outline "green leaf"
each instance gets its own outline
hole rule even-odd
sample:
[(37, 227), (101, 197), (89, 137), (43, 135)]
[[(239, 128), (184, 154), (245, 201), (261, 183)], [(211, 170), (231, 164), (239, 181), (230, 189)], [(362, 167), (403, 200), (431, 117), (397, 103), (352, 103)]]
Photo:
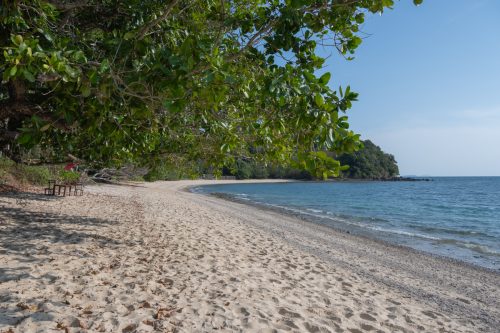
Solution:
[(362, 13), (360, 13), (356, 15), (355, 18), (356, 23), (361, 24), (364, 22), (364, 14)]
[(333, 144), (334, 140), (334, 133), (333, 128), (329, 128), (328, 133), (328, 137), (329, 139)]
[(16, 75), (17, 71), (17, 66), (13, 66), (13, 68), (12, 66), (9, 72), (10, 76), (13, 77)]
[(22, 145), (28, 144), (31, 141), (32, 137), (31, 133), (25, 132), (26, 133), (22, 133), (17, 139), (17, 142)]
[(423, 3), (423, 0), (414, 0), (414, 2), (413, 0), (414, 4), (418, 6), (419, 5)]
[(321, 76), (319, 80), (320, 84), (324, 85), (328, 84), (329, 81), (331, 77), (331, 73), (329, 72), (324, 73), (322, 76)]
[(87, 60), (83, 51), (78, 51), (74, 53), (73, 58), (75, 60), (79, 62), (86, 62)]
[(27, 49), (28, 45), (27, 47), (26, 43), (22, 42), (19, 44), (18, 51), (20, 53), (22, 53)]
[(317, 106), (320, 107), (324, 105), (324, 100), (323, 96), (319, 93), (316, 93), (314, 97), (314, 100)]
[(125, 33), (123, 37), (124, 40), (130, 40), (134, 38), (135, 36), (135, 32), (130, 31), (130, 32)]
[(50, 128), (51, 124), (49, 124), (51, 123), (47, 124), (40, 128), (41, 133), (42, 132), (46, 131)]
[(23, 75), (27, 81), (28, 80), (30, 82), (35, 82), (35, 78), (31, 72), (26, 69), (23, 70)]
[(89, 97), (91, 93), (90, 87), (87, 85), (83, 85), (80, 89), (81, 92), (83, 97)]
[(316, 78), (312, 73), (305, 71), (303, 74), (307, 81), (312, 82), (310, 83), (315, 82), (316, 82)]
[(23, 41), (23, 37), (20, 35), (16, 35), (11, 38), (11, 39), (13, 43), (17, 46), (19, 46)]

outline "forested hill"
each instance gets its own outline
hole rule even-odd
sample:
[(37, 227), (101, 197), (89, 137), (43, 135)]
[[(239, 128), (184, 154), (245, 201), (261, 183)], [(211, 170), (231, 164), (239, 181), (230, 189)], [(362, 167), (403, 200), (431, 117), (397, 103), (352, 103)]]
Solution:
[[(345, 153), (333, 158), (340, 162), (342, 166), (350, 166), (341, 173), (339, 178), (344, 179), (361, 179), (386, 180), (395, 179), (399, 174), (397, 163), (393, 155), (383, 152), (381, 148), (369, 140), (362, 141), (364, 147), (353, 153)], [(235, 169), (225, 168), (223, 174), (227, 176), (235, 176), (239, 179), (246, 179), (255, 178), (259, 179), (266, 178), (315, 179), (320, 178), (302, 168), (290, 166), (271, 165), (265, 166), (263, 164), (248, 160), (239, 159)]]
[(386, 153), (378, 146), (369, 140), (363, 140), (364, 148), (356, 152), (342, 154), (337, 158), (341, 163), (343, 165), (349, 165), (349, 169), (345, 170), (342, 174), (344, 178), (365, 179), (388, 179), (393, 178), (399, 175), (399, 171), (397, 163), (393, 155)]

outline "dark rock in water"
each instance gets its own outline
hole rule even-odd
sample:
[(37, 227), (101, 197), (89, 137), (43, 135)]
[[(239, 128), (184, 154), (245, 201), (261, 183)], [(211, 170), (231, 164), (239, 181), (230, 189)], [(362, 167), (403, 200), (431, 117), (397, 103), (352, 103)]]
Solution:
[(383, 179), (381, 180), (390, 181), (432, 181), (432, 179), (428, 178), (422, 178), (404, 177), (391, 177), (393, 178)]
[(209, 193), (209, 195), (219, 198), (232, 201), (238, 201), (239, 203), (239, 200), (236, 200), (235, 196), (229, 194), (218, 192), (212, 192), (214, 193)]
[(405, 177), (401, 177), (397, 176), (399, 177), (379, 178), (337, 178), (332, 180), (335, 181), (343, 181), (347, 182), (352, 181), (432, 181), (432, 179), (428, 178)]

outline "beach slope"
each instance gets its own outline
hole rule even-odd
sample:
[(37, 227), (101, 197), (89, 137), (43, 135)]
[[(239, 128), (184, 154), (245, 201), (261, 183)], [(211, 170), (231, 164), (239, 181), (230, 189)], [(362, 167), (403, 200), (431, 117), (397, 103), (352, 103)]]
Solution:
[(269, 332), (281, 331), (302, 332), (495, 332), (500, 325), (500, 274), (493, 272), (340, 232), (281, 214), (215, 198), (187, 192), (187, 187), (216, 181), (181, 181), (89, 187), (83, 197), (51, 198), (33, 194), (0, 195), (0, 332)]

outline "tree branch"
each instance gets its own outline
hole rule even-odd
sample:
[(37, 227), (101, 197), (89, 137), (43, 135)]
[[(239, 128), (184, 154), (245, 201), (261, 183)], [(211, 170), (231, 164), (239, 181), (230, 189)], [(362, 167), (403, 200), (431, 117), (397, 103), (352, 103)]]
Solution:
[(60, 0), (49, 0), (47, 1), (58, 9), (58, 10), (63, 11), (69, 11), (74, 9), (88, 7), (92, 6), (89, 2), (88, 0), (84, 0), (74, 1), (71, 3), (67, 3)]
[(175, 6), (181, 0), (173, 0), (166, 8), (164, 13), (160, 16), (154, 20), (145, 25), (139, 32), (137, 36), (137, 40), (142, 40), (149, 31), (152, 28), (168, 17)]

